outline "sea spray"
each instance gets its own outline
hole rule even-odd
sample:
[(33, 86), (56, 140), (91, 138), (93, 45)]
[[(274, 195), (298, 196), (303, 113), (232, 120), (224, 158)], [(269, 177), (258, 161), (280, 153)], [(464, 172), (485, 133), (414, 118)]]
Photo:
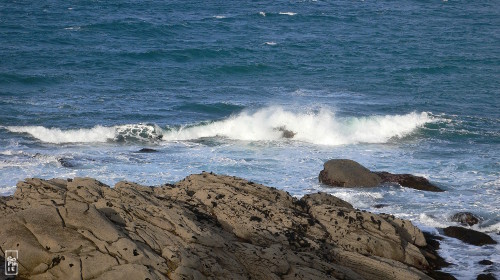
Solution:
[(131, 124), (108, 127), (101, 126), (85, 129), (72, 129), (64, 130), (57, 128), (48, 128), (40, 126), (12, 126), (6, 127), (9, 131), (19, 133), (26, 133), (43, 142), (56, 144), (65, 143), (95, 143), (112, 141), (121, 142), (147, 142), (192, 140), (209, 137), (222, 137), (236, 140), (253, 141), (267, 141), (280, 140), (283, 135), (283, 128), (294, 133), (293, 140), (322, 145), (341, 145), (361, 143), (384, 143), (395, 137), (402, 137), (412, 132), (426, 123), (436, 121), (426, 112), (418, 113), (414, 112), (402, 115), (392, 115), (361, 117), (337, 117), (331, 110), (323, 109), (316, 112), (294, 112), (286, 110), (281, 107), (266, 107), (254, 112), (245, 111), (219, 121), (206, 122), (167, 129), (163, 129), (156, 125), (148, 124)]
[(323, 145), (339, 145), (361, 143), (383, 143), (394, 137), (400, 137), (404, 136), (425, 124), (435, 120), (427, 113), (411, 113), (403, 115), (393, 115), (362, 117), (355, 117), (339, 118), (330, 110), (322, 109), (317, 112), (312, 112), (297, 113), (285, 110), (281, 107), (266, 107), (253, 113), (244, 112), (223, 120), (201, 125), (172, 129), (163, 136), (163, 140), (188, 140), (214, 136), (226, 137), (231, 139), (251, 141), (274, 140), (280, 139), (282, 135), (278, 128), (285, 128), (295, 133), (294, 140)]

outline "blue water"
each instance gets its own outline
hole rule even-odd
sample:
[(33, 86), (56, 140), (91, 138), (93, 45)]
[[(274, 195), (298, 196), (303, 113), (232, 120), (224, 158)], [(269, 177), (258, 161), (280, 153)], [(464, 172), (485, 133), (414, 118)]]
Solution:
[[(500, 10), (497, 1), (365, 1), (293, 1), (208, 3), (204, 1), (92, 1), (0, 1), (0, 194), (11, 194), (17, 181), (29, 177), (60, 177), (91, 176), (111, 185), (123, 179), (151, 185), (177, 181), (190, 174), (205, 170), (238, 176), (283, 189), (297, 196), (320, 190), (332, 193), (363, 209), (387, 212), (411, 220), (427, 231), (453, 224), (448, 217), (458, 211), (471, 211), (483, 217), (483, 223), (473, 228), (488, 233), (499, 242), (500, 220)], [(358, 190), (326, 188), (318, 183), (317, 176), (324, 162), (332, 158), (351, 158), (374, 170), (411, 173), (425, 176), (447, 191), (443, 193), (428, 193), (396, 187)], [(443, 269), (461, 279), (471, 279), (488, 268), (476, 265), (483, 258), (500, 263), (500, 246), (473, 248), (446, 237), (440, 253), (456, 265)], [(280, 126), (297, 133), (291, 140), (281, 137)], [(143, 147), (155, 149), (157, 153), (136, 153)], [(374, 204), (389, 204), (386, 208), (376, 209)]]

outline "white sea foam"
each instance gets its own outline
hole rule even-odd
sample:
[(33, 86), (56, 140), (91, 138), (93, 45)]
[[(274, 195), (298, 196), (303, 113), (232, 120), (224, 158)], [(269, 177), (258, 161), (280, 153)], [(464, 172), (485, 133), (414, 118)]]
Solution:
[(394, 115), (363, 117), (339, 118), (330, 110), (321, 110), (315, 113), (298, 113), (287, 111), (280, 107), (268, 107), (253, 113), (244, 112), (220, 121), (213, 122), (208, 124), (181, 128), (172, 130), (163, 135), (163, 140), (190, 140), (199, 138), (220, 136), (238, 140), (256, 141), (269, 140), (279, 140), (283, 133), (275, 128), (283, 127), (295, 133), (294, 140), (323, 145), (339, 145), (361, 143), (383, 143), (394, 137), (400, 137), (405, 136), (424, 124), (434, 120), (426, 113), (411, 113), (403, 115)]
[(5, 127), (8, 131), (19, 133), (28, 133), (33, 137), (43, 142), (56, 144), (67, 143), (99, 143), (111, 141), (125, 142), (130, 141), (142, 141), (151, 142), (158, 141), (161, 137), (162, 133), (162, 129), (155, 125), (139, 124), (126, 124), (128, 125), (112, 126), (113, 127), (96, 126), (92, 128), (84, 129), (73, 129), (63, 130), (59, 128), (48, 128), (41, 126), (13, 126)]
[(284, 15), (293, 16), (297, 14), (298, 13), (290, 12), (279, 12), (280, 15)]
[(227, 17), (223, 15), (222, 15), (215, 15), (214, 18), (219, 19), (223, 19)]
[(59, 128), (48, 128), (41, 126), (10, 126), (5, 128), (12, 132), (29, 134), (42, 142), (59, 144), (64, 143), (95, 143), (111, 141), (125, 142), (130, 141), (141, 141), (156, 142), (162, 139), (168, 141), (191, 140), (209, 137), (222, 137), (236, 140), (253, 141), (270, 141), (282, 139), (283, 132), (278, 128), (284, 128), (295, 133), (293, 140), (322, 145), (340, 145), (362, 143), (384, 143), (394, 137), (403, 137), (424, 124), (434, 120), (426, 113), (411, 113), (403, 115), (339, 118), (332, 111), (323, 109), (318, 112), (291, 112), (279, 107), (267, 107), (252, 113), (246, 112), (218, 121), (164, 130), (155, 125), (141, 124), (130, 124), (110, 127), (98, 126), (86, 129), (75, 129), (63, 130)]
[(41, 126), (8, 126), (7, 129), (12, 132), (23, 133), (27, 133), (43, 142), (60, 144), (61, 143), (95, 142), (105, 142), (109, 139), (113, 139), (115, 135), (115, 128), (111, 127), (95, 126), (94, 128), (86, 129), (78, 129), (62, 130), (58, 128), (48, 128)]
[(16, 186), (12, 186), (8, 187), (0, 187), (0, 196), (4, 196), (11, 195), (15, 192), (16, 188)]
[(264, 16), (265, 18), (266, 14), (266, 13), (262, 11), (258, 13), (260, 14), (258, 15)]

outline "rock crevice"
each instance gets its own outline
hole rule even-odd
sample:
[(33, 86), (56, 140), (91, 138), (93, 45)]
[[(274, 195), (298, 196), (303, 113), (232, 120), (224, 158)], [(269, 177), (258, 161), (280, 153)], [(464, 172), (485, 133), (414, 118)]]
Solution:
[(348, 203), (325, 193), (309, 194), (299, 200), (282, 191), (234, 177), (203, 173), (189, 176), (180, 182), (153, 188), (127, 182), (117, 183), (113, 189), (91, 178), (75, 178), (71, 180), (53, 180), (28, 179), (19, 183), (13, 197), (0, 197), (0, 231), (0, 250), (16, 249), (20, 251), (21, 277), (35, 279), (249, 279), (432, 279), (426, 274), (434, 267), (427, 261), (436, 255), (423, 251), (427, 244), (422, 232), (409, 222), (389, 215), (378, 215), (358, 210)]

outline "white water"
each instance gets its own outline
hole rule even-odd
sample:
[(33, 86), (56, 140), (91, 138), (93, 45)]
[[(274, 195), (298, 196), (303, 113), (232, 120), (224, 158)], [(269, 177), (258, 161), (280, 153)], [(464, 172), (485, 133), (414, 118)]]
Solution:
[(323, 109), (318, 112), (294, 112), (285, 110), (280, 107), (267, 107), (254, 112), (244, 112), (219, 121), (194, 125), (188, 125), (178, 128), (162, 129), (155, 125), (137, 124), (122, 125), (109, 127), (97, 126), (87, 129), (75, 129), (63, 130), (59, 128), (48, 128), (40, 126), (10, 126), (5, 129), (17, 133), (27, 133), (42, 142), (59, 144), (64, 143), (95, 143), (111, 141), (125, 141), (129, 140), (142, 141), (157, 141), (161, 139), (167, 141), (192, 140), (207, 137), (223, 137), (236, 140), (253, 141), (267, 141), (280, 140), (283, 133), (277, 128), (284, 128), (295, 133), (293, 140), (315, 144), (332, 146), (361, 143), (384, 143), (395, 137), (404, 137), (425, 124), (435, 120), (427, 113), (411, 113), (403, 115), (393, 115), (362, 117), (339, 118), (332, 111)]
[(280, 107), (268, 107), (253, 113), (244, 112), (224, 120), (211, 123), (206, 125), (181, 128), (165, 134), (163, 140), (186, 140), (219, 136), (226, 137), (231, 139), (251, 141), (274, 140), (281, 139), (282, 133), (275, 128), (283, 127), (295, 133), (294, 140), (323, 145), (338, 145), (362, 143), (383, 143), (394, 137), (403, 137), (426, 123), (434, 120), (426, 113), (411, 113), (404, 115), (394, 115), (363, 117), (337, 118), (333, 112), (328, 110), (321, 110), (316, 113), (296, 113), (287, 111)]

